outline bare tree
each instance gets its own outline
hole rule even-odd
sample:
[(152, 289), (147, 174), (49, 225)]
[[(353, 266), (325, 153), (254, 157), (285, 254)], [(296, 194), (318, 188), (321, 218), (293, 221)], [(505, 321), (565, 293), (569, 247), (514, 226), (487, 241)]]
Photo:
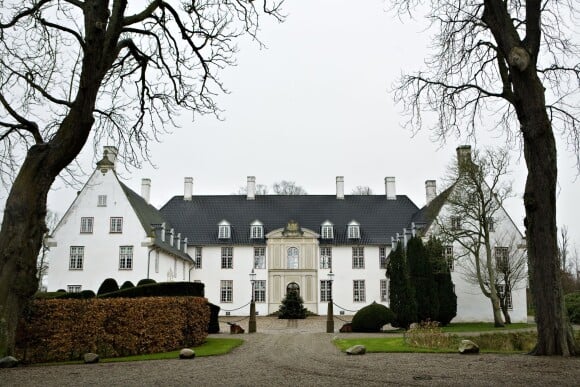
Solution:
[(500, 299), (496, 286), (498, 282), (493, 249), (494, 244), (493, 235), (495, 224), (502, 217), (502, 204), (511, 194), (510, 184), (503, 181), (508, 172), (509, 159), (507, 150), (487, 150), (481, 155), (475, 151), (472, 158), (469, 147), (458, 148), (458, 160), (450, 168), (450, 174), (455, 177), (446, 200), (445, 210), (436, 218), (436, 224), (439, 234), (444, 241), (451, 242), (459, 247), (454, 256), (464, 271), (463, 275), (468, 279), (473, 279), (480, 289), (484, 296), (490, 299), (495, 327), (503, 326), (504, 322), (502, 318)]
[[(267, 195), (269, 191), (269, 187), (265, 185), (261, 184), (257, 184), (255, 187), (256, 192), (256, 195)], [(237, 190), (236, 194), (241, 195), (246, 195), (247, 193), (247, 186), (242, 186)]]
[(107, 142), (120, 148), (120, 155), (128, 165), (137, 165), (149, 156), (148, 141), (156, 141), (167, 125), (174, 125), (173, 118), (182, 108), (198, 114), (218, 114), (213, 97), (224, 89), (217, 75), (219, 70), (232, 63), (236, 38), (246, 33), (254, 37), (259, 28), (259, 17), (263, 12), (280, 18), (278, 0), (194, 1), (152, 0), (131, 3), (127, 0), (2, 0), (0, 22), (0, 169), (12, 184), (6, 201), (3, 224), (0, 233), (0, 356), (13, 353), (15, 330), (19, 315), (28, 299), (37, 290), (36, 261), (46, 229), (46, 196), (55, 179), (75, 158), (90, 138), (94, 143)]
[(353, 195), (372, 195), (373, 193), (371, 188), (367, 186), (358, 186), (354, 188), (351, 193)]
[(49, 238), (57, 225), (59, 220), (57, 214), (47, 209), (46, 221), (45, 219), (47, 230), (42, 241), (42, 245), (37, 261), (37, 272), (38, 288), (41, 289), (43, 280), (46, 275), (49, 268), (49, 264), (47, 255), (50, 248), (47, 243), (47, 238)]
[(565, 272), (568, 271), (568, 264), (569, 244), (569, 240), (568, 229), (566, 225), (560, 227), (558, 243), (558, 250), (560, 261), (561, 266), (561, 270)]
[(282, 180), (282, 181), (273, 184), (272, 189), (276, 195), (306, 195), (307, 193), (304, 188), (296, 184), (295, 182)]
[(572, 39), (577, 3), (570, 1), (469, 0), (460, 3), (449, 0), (438, 0), (427, 2), (416, 0), (392, 0), (395, 9), (402, 15), (410, 14), (420, 5), (425, 5), (433, 27), (438, 30), (434, 40), (435, 54), (425, 62), (427, 68), (415, 74), (403, 76), (395, 98), (405, 105), (410, 118), (409, 124), (419, 131), (423, 126), (423, 112), (431, 111), (439, 116), (432, 128), (441, 141), (454, 134), (475, 138), (478, 128), (496, 127), (503, 131), (508, 141), (518, 137), (523, 144), (523, 152), (528, 171), (524, 197), (531, 288), (537, 313), (538, 342), (533, 352), (538, 355), (558, 355), (569, 356), (576, 353), (575, 344), (564, 306), (558, 259), (556, 216), (557, 161), (554, 127), (563, 133), (569, 146), (576, 152), (577, 163), (580, 167), (580, 105), (577, 100), (580, 83), (580, 47)]

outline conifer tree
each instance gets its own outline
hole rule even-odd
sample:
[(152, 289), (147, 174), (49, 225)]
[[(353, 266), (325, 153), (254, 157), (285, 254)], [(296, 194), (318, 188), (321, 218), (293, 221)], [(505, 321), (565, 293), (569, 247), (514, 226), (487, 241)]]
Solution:
[(432, 266), (428, 252), (423, 243), (421, 238), (417, 237), (412, 237), (407, 244), (407, 262), (409, 270), (410, 281), (415, 290), (415, 298), (417, 306), (417, 315), (418, 321), (436, 320), (438, 316), (439, 304), (437, 293), (437, 287), (434, 279)]
[(278, 318), (283, 319), (302, 319), (306, 318), (306, 314), (307, 310), (303, 305), (303, 300), (300, 296), (297, 291), (289, 291), (286, 296), (282, 301), (282, 303), (279, 308)]
[(410, 282), (409, 277), (408, 269), (405, 256), (404, 247), (398, 243), (394, 251), (391, 252), (386, 274), (389, 279), (389, 289), (390, 309), (395, 313), (395, 318), (392, 325), (398, 327), (409, 328), (410, 324), (417, 321), (417, 308), (414, 294), (414, 290)]
[(443, 257), (443, 247), (441, 241), (431, 236), (426, 246), (432, 265), (434, 278), (436, 285), (436, 289), (439, 305), (438, 315), (435, 320), (442, 325), (447, 325), (456, 316), (457, 310), (457, 299), (448, 264)]

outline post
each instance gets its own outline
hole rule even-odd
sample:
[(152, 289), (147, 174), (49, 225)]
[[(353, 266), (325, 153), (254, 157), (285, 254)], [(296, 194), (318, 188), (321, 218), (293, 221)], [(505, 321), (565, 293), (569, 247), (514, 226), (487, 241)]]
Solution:
[(255, 333), (256, 331), (256, 313), (254, 295), (255, 279), (256, 275), (254, 271), (254, 269), (253, 268), (250, 274), (251, 288), (250, 315), (249, 320), (248, 333)]
[(333, 305), (333, 299), (332, 290), (333, 278), (334, 274), (332, 272), (332, 268), (328, 275), (330, 288), (330, 297), (328, 302), (327, 313), (327, 323), (326, 332), (329, 333), (334, 333), (334, 326)]

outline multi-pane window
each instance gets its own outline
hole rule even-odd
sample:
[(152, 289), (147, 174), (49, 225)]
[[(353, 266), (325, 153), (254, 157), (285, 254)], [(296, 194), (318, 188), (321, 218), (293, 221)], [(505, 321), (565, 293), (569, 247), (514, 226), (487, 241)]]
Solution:
[(231, 236), (231, 229), (229, 223), (225, 222), (221, 222), (218, 229), (218, 238), (221, 239), (229, 239)]
[(387, 267), (387, 260), (386, 247), (382, 246), (380, 247), (379, 248), (379, 268), (382, 269), (386, 269)]
[(458, 216), (451, 216), (450, 219), (450, 224), (451, 230), (461, 230), (461, 218)]
[(329, 223), (324, 223), (321, 228), (321, 238), (324, 239), (333, 239), (333, 225)]
[(386, 279), (381, 279), (380, 282), (380, 298), (381, 302), (389, 302), (388, 289), (388, 280)]
[(320, 283), (320, 301), (323, 302), (328, 302), (332, 300), (331, 285), (331, 281), (329, 280), (321, 280)]
[(487, 218), (488, 225), (488, 229), (490, 232), (494, 232), (495, 230), (495, 221), (493, 217), (488, 217), (490, 218)]
[(364, 247), (353, 247), (352, 250), (352, 268), (355, 269), (364, 269)]
[(70, 248), (69, 270), (81, 270), (83, 269), (84, 253), (84, 246), (71, 246)]
[(231, 280), (221, 280), (220, 283), (220, 301), (223, 303), (229, 303), (233, 302), (233, 281)]
[(224, 269), (232, 269), (233, 267), (233, 247), (222, 247), (221, 250), (221, 268)]
[(298, 248), (294, 247), (292, 247), (288, 249), (287, 254), (287, 268), (290, 269), (298, 269), (299, 267), (299, 253)]
[(320, 247), (320, 269), (328, 269), (332, 268), (332, 247), (326, 246), (322, 247)]
[(254, 223), (256, 224), (251, 225), (250, 232), (250, 238), (253, 239), (263, 239), (263, 225), (258, 223)]
[(360, 237), (360, 227), (358, 223), (354, 222), (352, 222), (352, 223), (348, 225), (348, 230), (347, 228), (348, 234), (348, 238), (351, 239), (359, 239)]
[(195, 269), (202, 269), (202, 247), (195, 247)]
[(447, 263), (450, 272), (454, 270), (454, 257), (453, 246), (451, 245), (446, 245), (444, 246), (443, 247), (443, 257)]
[(120, 246), (119, 263), (119, 269), (124, 270), (131, 270), (133, 267), (133, 246)]
[(497, 270), (503, 273), (504, 271), (505, 273), (508, 268), (509, 252), (509, 248), (507, 247), (495, 247), (494, 252), (495, 252), (495, 256), (496, 266)]
[(80, 293), (82, 289), (82, 285), (67, 285), (67, 292), (70, 293)]
[(110, 220), (110, 233), (122, 233), (123, 222), (123, 218), (121, 217), (111, 217)]
[(508, 285), (507, 287), (505, 284), (501, 284), (497, 286), (497, 288), (499, 297), (503, 299), (507, 309), (512, 310), (513, 308), (512, 295), (511, 290)]
[(365, 302), (365, 280), (353, 280), (353, 302)]
[(266, 281), (264, 280), (256, 280), (254, 284), (254, 298), (255, 302), (259, 302), (261, 303), (266, 302)]
[(107, 206), (107, 195), (98, 195), (98, 205), (99, 207), (103, 207)]
[(254, 247), (254, 268), (257, 269), (265, 269), (266, 264), (265, 263), (265, 247)]
[(81, 223), (80, 232), (83, 233), (93, 233), (93, 226), (94, 218), (92, 217), (81, 217)]

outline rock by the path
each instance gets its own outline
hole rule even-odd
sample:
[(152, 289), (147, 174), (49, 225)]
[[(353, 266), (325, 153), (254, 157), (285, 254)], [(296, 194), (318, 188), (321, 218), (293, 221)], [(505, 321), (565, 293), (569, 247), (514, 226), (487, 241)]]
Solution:
[(195, 353), (192, 349), (186, 348), (185, 348), (181, 350), (179, 356), (180, 359), (194, 359), (195, 357)]
[(100, 359), (98, 354), (92, 353), (86, 353), (85, 355), (84, 353), (83, 359), (85, 364), (93, 364), (98, 363)]
[(344, 333), (351, 333), (352, 331), (352, 323), (346, 323), (340, 328), (339, 332)]
[(346, 353), (349, 355), (362, 355), (366, 353), (366, 347), (363, 345), (354, 345), (346, 350)]
[(460, 354), (478, 354), (479, 352), (479, 347), (477, 344), (470, 340), (462, 340), (460, 344), (458, 349)]
[(0, 368), (9, 368), (16, 367), (18, 364), (18, 360), (15, 358), (11, 356), (7, 356), (0, 359)]

